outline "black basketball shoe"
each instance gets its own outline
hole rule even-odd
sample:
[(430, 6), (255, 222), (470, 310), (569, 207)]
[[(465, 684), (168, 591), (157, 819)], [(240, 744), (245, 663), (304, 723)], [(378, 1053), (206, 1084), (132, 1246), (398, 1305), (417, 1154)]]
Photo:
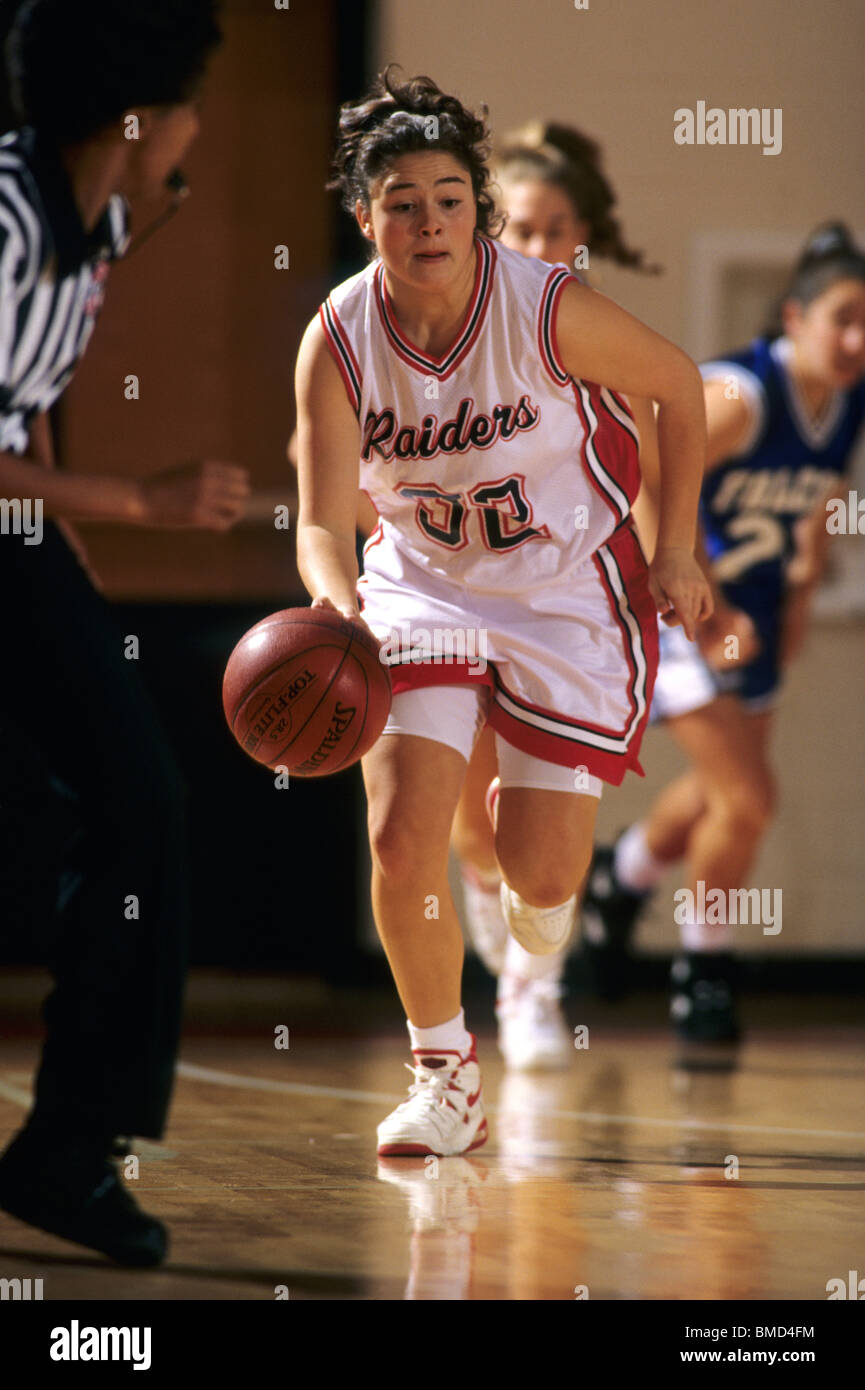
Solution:
[(52, 1136), (25, 1128), (18, 1134), (0, 1158), (0, 1209), (28, 1224), (72, 1242), (100, 1251), (119, 1264), (140, 1267), (156, 1266), (164, 1260), (168, 1246), (167, 1232), (161, 1222), (141, 1211), (107, 1156), (113, 1141), (79, 1137)]
[(630, 951), (630, 945), (638, 916), (651, 897), (651, 893), (634, 893), (624, 888), (617, 880), (614, 870), (615, 847), (599, 847), (595, 849), (586, 884), (581, 910), (583, 954), (591, 989), (596, 996), (608, 1002), (613, 1002), (623, 997), (631, 987), (633, 962)]
[(736, 998), (737, 964), (730, 952), (684, 952), (674, 958), (671, 973), (670, 1019), (676, 1036), (682, 1043), (697, 1049), (714, 1045), (733, 1047), (741, 1041), (742, 1032), (738, 1018)]

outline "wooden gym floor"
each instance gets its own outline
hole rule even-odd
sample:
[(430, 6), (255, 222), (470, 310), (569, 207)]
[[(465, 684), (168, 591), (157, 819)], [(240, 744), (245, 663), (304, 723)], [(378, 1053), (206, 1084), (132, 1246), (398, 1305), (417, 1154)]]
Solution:
[[(376, 1160), (374, 1127), (405, 1094), (409, 1054), (392, 996), (333, 993), (317, 984), (270, 980), (270, 1001), (239, 1013), (235, 983), (227, 979), (184, 1039), (169, 1132), (160, 1144), (139, 1141), (140, 1176), (130, 1180), (142, 1205), (168, 1222), (172, 1236), (171, 1260), (157, 1272), (126, 1271), (0, 1214), (0, 1277), (42, 1278), (45, 1299), (271, 1300), (275, 1298), (350, 1300), (463, 1299), (573, 1300), (577, 1294), (603, 1300), (826, 1300), (826, 1282), (861, 1267), (865, 1116), (863, 1041), (854, 1000), (745, 1000), (748, 1037), (735, 1070), (686, 1070), (677, 1064), (660, 996), (640, 998), (616, 1010), (566, 1004), (571, 1025), (589, 1019), (589, 1048), (576, 1051), (566, 1073), (531, 1076), (505, 1073), (496, 1051), (490, 999), (475, 1000), (466, 1017), (478, 1035), (491, 1140), (468, 1158)], [(0, 1042), (0, 1141), (19, 1127), (39, 1050), (31, 1029)], [(289, 1049), (274, 1049), (274, 1027), (289, 1027)]]

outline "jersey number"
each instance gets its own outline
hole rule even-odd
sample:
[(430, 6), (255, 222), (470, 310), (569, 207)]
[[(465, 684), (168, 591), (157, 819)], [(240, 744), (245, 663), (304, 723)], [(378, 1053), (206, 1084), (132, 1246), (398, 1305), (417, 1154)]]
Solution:
[(741, 542), (714, 562), (712, 566), (714, 577), (720, 581), (736, 581), (750, 569), (763, 561), (776, 559), (783, 553), (785, 545), (785, 532), (780, 523), (772, 516), (765, 514), (744, 514), (731, 520), (727, 528), (728, 535)]
[(535, 528), (529, 524), (532, 514), (531, 507), (522, 490), (523, 477), (515, 476), (500, 482), (482, 483), (467, 493), (450, 492), (434, 484), (401, 484), (395, 490), (402, 496), (417, 500), (416, 521), (429, 539), (453, 549), (460, 549), (468, 544), (467, 525), (468, 508), (473, 507), (479, 514), (484, 542), (489, 549), (500, 552), (510, 550), (535, 537), (549, 538), (549, 527)]

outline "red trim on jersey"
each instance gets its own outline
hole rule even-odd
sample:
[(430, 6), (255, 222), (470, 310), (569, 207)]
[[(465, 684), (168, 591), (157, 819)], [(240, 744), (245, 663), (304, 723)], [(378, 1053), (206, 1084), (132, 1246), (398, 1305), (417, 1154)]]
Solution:
[(559, 388), (566, 386), (570, 380), (569, 375), (557, 359), (557, 350), (552, 332), (553, 323), (558, 304), (557, 296), (568, 280), (574, 278), (560, 267), (554, 267), (548, 276), (542, 292), (538, 314), (537, 335), (540, 359), (552, 381)]
[[(360, 392), (362, 376), (350, 343), (332, 302), (329, 298), (319, 309), (319, 314), (328, 347), (342, 378), (353, 413), (359, 415), (361, 397)], [(332, 334), (327, 317), (326, 310), (331, 314), (335, 326)], [(356, 375), (356, 385), (347, 364), (347, 357)]]
[(545, 761), (575, 770), (579, 767), (585, 768), (588, 775), (596, 777), (618, 787), (629, 769), (641, 776), (646, 775), (630, 748), (626, 754), (619, 755), (608, 752), (528, 726), (515, 718), (498, 704), (493, 704), (488, 717), (488, 724), (508, 742), (520, 750)]
[[(580, 460), (584, 472), (612, 512), (617, 526), (624, 520), (628, 510), (604, 485), (604, 472), (632, 505), (640, 486), (639, 449), (636, 438), (624, 424), (617, 419), (603, 399), (602, 388), (598, 384), (570, 376), (562, 361), (558, 346), (556, 327), (561, 296), (569, 283), (581, 283), (562, 267), (555, 267), (548, 276), (541, 298), (538, 316), (537, 335), (540, 358), (549, 377), (557, 387), (571, 387), (583, 432), (580, 450)], [(626, 416), (633, 421), (633, 415), (628, 405), (616, 392), (610, 390), (609, 395)], [(588, 419), (581, 391), (586, 392), (598, 424), (592, 425)], [(592, 468), (589, 459), (590, 446), (597, 458), (599, 464)]]
[(380, 514), (377, 523), (364, 544), (362, 550), (362, 554), (365, 560), (367, 551), (382, 541), (383, 537), (383, 528)]
[[(636, 441), (627, 428), (618, 422), (601, 401), (601, 387), (594, 383), (570, 378), (577, 412), (583, 427), (583, 437), (580, 447), (580, 461), (584, 474), (611, 510), (616, 526), (620, 525), (627, 515), (627, 510), (605, 489), (602, 473), (607, 472), (629, 504), (636, 498), (640, 481), (639, 454)], [(597, 423), (593, 426), (587, 415), (580, 388), (587, 392)], [(600, 465), (601, 477), (589, 461), (588, 451), (591, 445)]]
[(388, 665), (394, 695), (407, 691), (435, 686), (454, 685), (468, 685), (479, 688), (483, 686), (494, 687), (493, 677), (489, 667), (481, 674), (472, 674), (478, 666), (455, 660), (447, 663), (420, 662), (416, 663), (406, 662)]
[[(492, 293), (497, 254), (495, 243), (478, 235), (476, 240), (483, 242), (487, 250), (485, 255), (482, 247), (477, 247), (475, 277), (471, 297), (459, 331), (447, 351), (438, 358), (423, 352), (402, 332), (395, 316), (385, 280), (383, 263), (379, 263), (374, 273), (373, 282), (374, 297), (386, 336), (392, 349), (400, 359), (415, 370), (427, 375), (433, 374), (441, 381), (447, 380), (463, 361), (474, 345), (485, 320)], [(468, 329), (474, 316), (476, 320), (469, 337), (461, 345), (461, 339)], [(442, 366), (457, 348), (457, 354), (444, 372)]]
[(639, 433), (633, 412), (628, 400), (624, 395), (612, 388), (607, 388), (619, 407), (633, 420), (638, 433)]
[[(647, 726), (659, 661), (659, 641), (657, 609), (648, 584), (648, 568), (633, 519), (630, 515), (627, 522), (606, 543), (618, 565), (629, 607), (639, 626), (646, 669), (645, 711), (630, 739), (629, 750), (638, 755), (643, 735)], [(637, 671), (629, 632), (622, 616), (616, 596), (611, 589), (602, 565), (595, 554), (594, 561), (609, 601), (612, 614), (622, 634), (624, 648), (635, 679)], [(635, 713), (636, 709), (632, 685), (629, 689)]]
[[(630, 406), (615, 392), (608, 388), (603, 388), (593, 383), (583, 382), (588, 390), (600, 422), (606, 426), (603, 461), (613, 475), (617, 484), (625, 492), (631, 506), (636, 499), (641, 485), (640, 459), (638, 438), (639, 432)], [(609, 468), (606, 451), (606, 438), (616, 440), (621, 447), (615, 454), (622, 459), (617, 469)], [(615, 417), (604, 398), (604, 390), (634, 425), (634, 433)], [(592, 393), (597, 392), (597, 402)]]
[(562, 361), (558, 345), (557, 330), (557, 319), (559, 306), (562, 293), (569, 283), (581, 284), (569, 271), (567, 276), (562, 278), (553, 291), (549, 314), (549, 338), (550, 352), (554, 364), (560, 374), (570, 380), (570, 374)]
[[(648, 570), (631, 518), (627, 521), (605, 544), (617, 565), (628, 607), (637, 623), (646, 669), (646, 685), (643, 715), (627, 735), (627, 728), (612, 730), (584, 720), (578, 721), (541, 708), (513, 695), (498, 677), (497, 684), (515, 704), (568, 727), (628, 741), (621, 753), (597, 748), (573, 738), (538, 729), (520, 720), (496, 702), (488, 715), (488, 723), (509, 742), (526, 752), (561, 766), (572, 768), (585, 767), (588, 773), (616, 786), (620, 784), (628, 770), (645, 775), (637, 757), (647, 723), (658, 663), (658, 630), (655, 606), (648, 587)], [(596, 555), (595, 560), (617, 627), (621, 634), (628, 670), (629, 724), (639, 710), (634, 688), (639, 672), (632, 645), (633, 640)]]

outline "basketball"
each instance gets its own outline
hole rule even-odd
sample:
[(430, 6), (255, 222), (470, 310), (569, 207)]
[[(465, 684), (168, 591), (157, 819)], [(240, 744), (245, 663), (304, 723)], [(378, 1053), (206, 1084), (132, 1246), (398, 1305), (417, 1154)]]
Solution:
[(223, 707), (230, 728), (241, 748), (255, 760), (273, 769), (283, 767), (298, 777), (319, 777), (340, 771), (354, 764), (371, 748), (383, 730), (391, 707), (392, 693), (389, 673), (379, 658), (379, 645), (361, 626), (326, 608), (295, 608), (278, 612), (253, 625), (232, 651), (223, 678)]

